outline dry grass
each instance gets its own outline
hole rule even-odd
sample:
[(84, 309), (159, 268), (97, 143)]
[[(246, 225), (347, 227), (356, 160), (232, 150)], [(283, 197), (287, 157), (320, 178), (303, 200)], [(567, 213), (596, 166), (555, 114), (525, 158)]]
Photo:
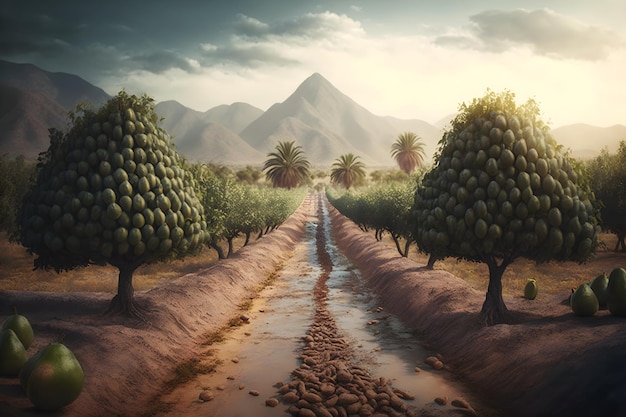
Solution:
[[(580, 264), (573, 262), (553, 262), (537, 265), (533, 262), (525, 259), (518, 259), (508, 267), (503, 276), (503, 295), (510, 297), (518, 297), (523, 295), (524, 286), (529, 278), (536, 279), (540, 290), (538, 298), (543, 293), (549, 295), (563, 294), (567, 296), (572, 288), (578, 287), (582, 283), (590, 281), (598, 275), (604, 272), (609, 273), (615, 267), (626, 267), (626, 252), (616, 253), (612, 251), (616, 241), (615, 235), (609, 234), (601, 234), (601, 241), (606, 244), (598, 249), (595, 258), (585, 264)], [(488, 283), (488, 269), (486, 264), (463, 261), (459, 261), (454, 258), (448, 258), (435, 263), (435, 269), (445, 270), (466, 281), (475, 289), (486, 292)], [(409, 252), (409, 258), (423, 264), (427, 263), (428, 259), (427, 255), (417, 253), (414, 244)], [(382, 241), (391, 247), (396, 248), (390, 237), (385, 236)]]
[[(114, 294), (117, 290), (118, 270), (111, 266), (91, 266), (57, 274), (53, 271), (32, 270), (34, 257), (28, 254), (22, 246), (9, 243), (5, 233), (0, 233), (0, 290), (36, 291), (61, 293), (66, 292), (108, 292)], [(191, 272), (195, 272), (215, 264), (218, 260), (216, 252), (205, 248), (200, 254), (171, 262), (165, 267), (163, 263), (146, 264), (137, 269), (133, 276), (133, 285), (136, 291), (144, 291), (158, 286), (163, 283)], [(235, 240), (235, 251), (242, 247), (244, 239)]]

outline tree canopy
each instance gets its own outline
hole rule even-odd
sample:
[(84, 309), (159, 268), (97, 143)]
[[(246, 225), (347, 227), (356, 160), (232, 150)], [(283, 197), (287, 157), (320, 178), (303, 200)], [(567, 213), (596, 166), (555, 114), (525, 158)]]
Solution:
[(330, 179), (332, 183), (340, 185), (349, 190), (352, 186), (361, 182), (366, 178), (365, 165), (360, 161), (358, 156), (348, 153), (349, 154), (344, 154), (335, 160), (331, 167)]
[(398, 164), (401, 170), (405, 172), (406, 174), (411, 175), (415, 169), (420, 167), (423, 165), (424, 157), (424, 144), (419, 136), (412, 132), (403, 132), (392, 145), (391, 150), (391, 154)]
[(266, 173), (266, 179), (272, 182), (275, 187), (285, 188), (290, 189), (296, 187), (309, 177), (311, 166), (304, 153), (301, 146), (296, 146), (294, 141), (279, 141), (274, 152), (268, 153), (268, 159), (265, 161), (263, 169)]
[(70, 116), (70, 126), (66, 132), (50, 129), (50, 147), (39, 158), (35, 183), (25, 196), (18, 218), (17, 239), (36, 256), (35, 268), (54, 269), (58, 272), (92, 264), (109, 264), (119, 268), (118, 292), (111, 304), (110, 311), (136, 316), (142, 315), (133, 301), (132, 275), (135, 269), (145, 263), (188, 254), (200, 250), (206, 237), (203, 208), (195, 194), (194, 179), (186, 169), (185, 161), (176, 153), (169, 136), (158, 124), (158, 117), (154, 112), (153, 99), (145, 95), (138, 97), (122, 91), (96, 111), (80, 105)]
[(626, 141), (621, 141), (617, 152), (613, 154), (609, 153), (607, 149), (603, 149), (600, 155), (587, 163), (587, 168), (589, 172), (591, 187), (602, 204), (601, 213), (603, 227), (607, 230), (617, 235), (617, 242), (615, 247), (615, 251), (622, 250), (626, 250), (625, 238), (626, 234)]
[(437, 258), (454, 257), (488, 264), (490, 276), (485, 302), (481, 311), (481, 317), (486, 324), (505, 321), (507, 310), (502, 297), (502, 276), (507, 266), (520, 256), (539, 262), (554, 260), (571, 260), (583, 262), (592, 255), (597, 244), (595, 211), (593, 197), (577, 164), (560, 151), (560, 147), (550, 135), (546, 124), (540, 121), (538, 105), (532, 99), (520, 106), (516, 105), (513, 93), (506, 91), (499, 94), (489, 91), (484, 97), (475, 99), (469, 104), (462, 104), (450, 130), (443, 135), (436, 157), (436, 165), (425, 176), (415, 195), (414, 208), (416, 229), (414, 233), (419, 249)]
[(16, 213), (21, 204), (23, 197), (33, 180), (35, 169), (35, 165), (32, 161), (28, 161), (22, 156), (10, 157), (6, 154), (0, 154), (0, 230), (4, 230), (10, 234), (15, 233)]

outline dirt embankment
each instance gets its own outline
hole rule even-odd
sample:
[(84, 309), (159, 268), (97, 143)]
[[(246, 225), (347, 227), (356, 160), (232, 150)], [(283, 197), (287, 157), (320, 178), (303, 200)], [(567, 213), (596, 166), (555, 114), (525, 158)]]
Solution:
[[(302, 237), (311, 199), (307, 198), (293, 216), (276, 230), (210, 268), (180, 277), (160, 287), (135, 295), (138, 304), (149, 309), (146, 322), (103, 316), (112, 294), (81, 293), (61, 294), (25, 292), (0, 292), (0, 306), (18, 305), (20, 313), (32, 320), (37, 342), (28, 350), (30, 356), (42, 346), (56, 339), (62, 333), (66, 333), (64, 343), (72, 349), (84, 368), (86, 383), (79, 399), (58, 413), (66, 417), (115, 416), (141, 416), (153, 397), (160, 392), (165, 382), (173, 378), (178, 364), (206, 351), (207, 347), (202, 345), (204, 336), (222, 327), (237, 313), (240, 304), (253, 294), (254, 288), (263, 282), (289, 254)], [(21, 416), (41, 415), (34, 411), (15, 380), (0, 379), (0, 415)]]
[[(357, 265), (388, 311), (398, 316), (410, 327), (418, 330), (430, 348), (443, 354), (446, 362), (488, 402), (512, 416), (626, 416), (626, 320), (612, 317), (605, 311), (586, 319), (575, 317), (562, 301), (568, 294), (543, 302), (520, 299), (505, 299), (509, 309), (522, 313), (520, 323), (484, 327), (478, 326), (477, 317), (485, 295), (474, 290), (462, 280), (443, 271), (429, 271), (414, 262), (398, 256), (396, 251), (378, 242), (331, 208), (333, 234), (339, 246)], [(29, 349), (29, 355), (63, 332), (67, 333), (65, 340), (84, 366), (87, 383), (81, 396), (60, 414), (64, 416), (137, 416), (144, 412), (150, 400), (174, 374), (176, 365), (206, 350), (202, 343), (204, 335), (220, 328), (237, 312), (238, 307), (302, 238), (308, 210), (314, 196), (309, 196), (298, 211), (277, 230), (211, 268), (186, 275), (163, 286), (135, 296), (142, 305), (153, 308), (146, 322), (130, 323), (103, 316), (112, 294), (64, 294), (0, 292), (0, 305), (18, 304), (21, 313), (32, 319), (36, 334), (36, 344)], [(23, 416), (40, 415), (29, 406), (20, 387), (7, 379), (0, 379), (0, 415)]]
[(626, 319), (613, 317), (605, 310), (590, 318), (581, 318), (573, 315), (569, 306), (562, 302), (570, 294), (564, 293), (545, 302), (531, 301), (522, 298), (504, 299), (509, 309), (519, 313), (519, 323), (483, 327), (478, 324), (478, 315), (486, 295), (473, 289), (462, 280), (444, 271), (426, 269), (412, 261), (399, 257), (396, 251), (376, 241), (371, 235), (365, 233), (331, 207), (330, 211), (334, 237), (338, 245), (359, 268), (371, 287), (380, 296), (386, 311), (393, 313), (422, 335), (423, 340), (445, 357), (446, 363), (486, 401), (510, 415), (521, 416), (626, 416), (626, 327)]

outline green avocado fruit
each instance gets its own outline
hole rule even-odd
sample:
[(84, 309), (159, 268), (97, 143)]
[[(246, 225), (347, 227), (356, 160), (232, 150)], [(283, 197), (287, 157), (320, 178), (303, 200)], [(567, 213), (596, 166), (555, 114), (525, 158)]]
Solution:
[(580, 285), (576, 291), (571, 295), (570, 302), (572, 310), (576, 315), (585, 317), (594, 315), (598, 311), (599, 303), (597, 298), (591, 287), (586, 283)]
[(626, 270), (620, 267), (612, 270), (608, 278), (607, 291), (607, 296), (606, 300), (608, 309), (612, 315), (626, 317)]
[(84, 383), (84, 372), (79, 362), (73, 353), (63, 343), (51, 343), (34, 355), (30, 362), (25, 365), (23, 371), (20, 375), (20, 383), (25, 386), (28, 399), (40, 410), (57, 410), (72, 403), (81, 393)]
[(538, 291), (538, 287), (537, 283), (535, 279), (529, 278), (531, 279), (528, 279), (524, 289), (524, 298), (528, 299), (529, 300), (533, 300), (536, 298)]
[(12, 329), (15, 333), (25, 349), (28, 349), (32, 343), (34, 338), (34, 333), (31, 325), (29, 321), (25, 316), (17, 314), (17, 310), (14, 309), (14, 314), (3, 322), (2, 330)]
[(17, 376), (23, 366), (27, 360), (26, 350), (14, 331), (11, 329), (5, 329), (0, 334), (0, 375), (3, 376), (12, 377)]
[(608, 277), (604, 272), (595, 278), (590, 284), (591, 289), (593, 290), (595, 294), (598, 299), (600, 309), (601, 308), (606, 308), (607, 304), (607, 295)]

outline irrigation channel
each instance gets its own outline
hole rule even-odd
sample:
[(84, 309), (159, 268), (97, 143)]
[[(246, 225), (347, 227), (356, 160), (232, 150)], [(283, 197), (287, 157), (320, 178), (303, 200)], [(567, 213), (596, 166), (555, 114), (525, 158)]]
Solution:
[(470, 392), (445, 368), (445, 358), (436, 363), (437, 354), (421, 347), (419, 338), (377, 304), (377, 297), (369, 292), (358, 271), (335, 245), (331, 236), (327, 202), (320, 194), (313, 198), (303, 240), (294, 248), (292, 256), (285, 262), (275, 280), (254, 299), (251, 308), (241, 318), (246, 323), (229, 331), (224, 340), (213, 345), (211, 354), (219, 363), (214, 372), (201, 375), (160, 398), (165, 407), (157, 416), (269, 417), (294, 415), (303, 417), (388, 416), (433, 416), (494, 415), (475, 400)]

